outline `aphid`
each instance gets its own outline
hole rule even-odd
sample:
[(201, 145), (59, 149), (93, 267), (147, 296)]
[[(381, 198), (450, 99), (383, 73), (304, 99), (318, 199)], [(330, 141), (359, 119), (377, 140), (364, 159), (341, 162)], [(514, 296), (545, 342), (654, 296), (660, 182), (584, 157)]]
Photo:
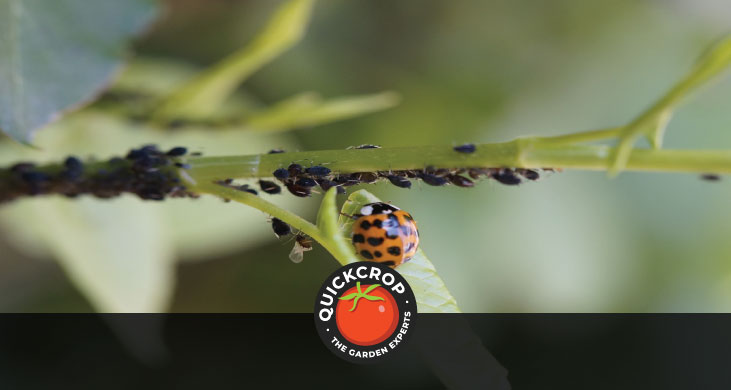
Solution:
[(296, 185), (304, 187), (315, 187), (318, 183), (313, 179), (305, 177), (301, 177), (295, 182), (295, 186)]
[(289, 176), (295, 177), (303, 173), (303, 167), (299, 164), (294, 163), (289, 165), (287, 169), (288, 169)]
[(448, 183), (448, 181), (446, 178), (423, 172), (418, 174), (419, 179), (420, 178), (426, 183), (433, 186), (442, 186)]
[(288, 170), (283, 168), (279, 168), (273, 172), (273, 176), (281, 181), (283, 181), (289, 178), (289, 172)]
[(174, 165), (179, 168), (186, 169), (191, 169), (191, 165), (186, 163), (184, 163), (176, 162)]
[(281, 149), (273, 149), (269, 151), (268, 154), (274, 154), (285, 153), (285, 150)]
[(114, 157), (109, 160), (109, 164), (113, 166), (116, 165), (121, 165), (123, 162), (124, 164), (124, 159), (123, 159), (119, 157)]
[(380, 202), (363, 205), (358, 214), (354, 215), (352, 242), (358, 254), (366, 260), (379, 262), (388, 266), (395, 267), (411, 259), (416, 253), (419, 243), (419, 235), (415, 221), (410, 214), (390, 204)]
[(315, 177), (320, 177), (327, 176), (331, 171), (330, 169), (322, 166), (314, 166), (305, 169), (305, 172)]
[(64, 164), (65, 167), (70, 170), (78, 170), (83, 168), (83, 164), (81, 160), (74, 156), (70, 156), (65, 159)]
[(326, 179), (316, 179), (317, 183), (319, 184), (323, 191), (328, 191), (331, 187), (336, 187), (337, 194), (345, 194), (346, 192), (344, 188), (333, 181)]
[(18, 173), (22, 172), (26, 172), (31, 170), (35, 168), (35, 164), (34, 163), (26, 162), (20, 162), (22, 163), (17, 163), (12, 166), (11, 166), (10, 170), (13, 172), (18, 172)]
[(78, 179), (82, 176), (83, 172), (83, 165), (82, 161), (77, 158), (73, 156), (68, 156), (64, 162), (65, 169), (62, 174), (65, 178), (73, 181)]
[(131, 149), (127, 154), (125, 158), (130, 160), (134, 160), (139, 158), (143, 156), (144, 154), (145, 153), (141, 150), (137, 149)]
[(182, 156), (186, 154), (187, 152), (187, 148), (178, 146), (171, 149), (166, 153), (168, 156), (175, 157)]
[(203, 153), (201, 152), (194, 152), (190, 153), (190, 156), (202, 156)]
[(40, 194), (44, 192), (43, 187), (46, 182), (50, 181), (51, 177), (45, 173), (37, 171), (29, 171), (21, 173), (21, 179), (28, 185), (29, 189), (29, 193), (32, 195), (36, 195)]
[(375, 149), (380, 148), (382, 147), (378, 145), (368, 144), (364, 144), (357, 146), (353, 146), (346, 148), (349, 149)]
[(311, 188), (309, 187), (305, 187), (295, 184), (296, 183), (287, 182), (285, 185), (289, 191), (291, 193), (296, 196), (301, 197), (307, 197), (311, 195)]
[(320, 186), (323, 191), (326, 191), (333, 187), (337, 185), (336, 183), (328, 179), (324, 178), (319, 178), (321, 179), (316, 179), (317, 184)]
[(258, 195), (258, 192), (255, 190), (249, 187), (249, 186), (245, 184), (240, 186), (237, 188), (241, 191), (244, 191), (254, 195)]
[(456, 151), (456, 152), (470, 154), (470, 153), (474, 153), (476, 150), (476, 146), (473, 144), (469, 143), (461, 145), (457, 146), (456, 146), (452, 149)]
[(21, 174), (22, 180), (26, 182), (31, 184), (35, 184), (47, 181), (51, 179), (49, 175), (45, 173), (37, 171), (29, 171)]
[(451, 174), (450, 170), (442, 168), (434, 171), (432, 174), (436, 176), (443, 177), (449, 176)]
[(707, 174), (703, 174), (699, 177), (703, 180), (708, 181), (720, 181), (721, 179), (720, 175), (716, 174), (708, 173)]
[(403, 177), (394, 175), (388, 175), (387, 177), (390, 182), (394, 185), (401, 188), (410, 188), (412, 183), (411, 182), (408, 178)]
[(344, 186), (349, 186), (359, 184), (358, 180), (356, 180), (352, 179), (350, 175), (338, 175), (340, 176), (336, 176), (333, 180), (337, 185)]
[(448, 178), (451, 183), (457, 186), (462, 187), (469, 188), (474, 186), (474, 182), (467, 178), (459, 175), (449, 175)]
[(516, 169), (516, 172), (527, 179), (533, 181), (537, 180), (541, 177), (537, 171), (529, 169), (524, 169), (520, 168), (522, 169)]
[(275, 234), (278, 238), (291, 234), (291, 229), (290, 225), (279, 219), (273, 216), (271, 223), (272, 223), (272, 228)]
[(357, 172), (359, 173), (355, 173), (351, 174), (350, 178), (357, 183), (373, 183), (377, 181), (379, 176), (375, 173), (371, 172)]
[(281, 187), (273, 182), (264, 180), (259, 180), (259, 185), (262, 191), (263, 191), (268, 194), (277, 194), (281, 193)]
[(480, 176), (488, 176), (489, 174), (489, 170), (482, 168), (471, 168), (469, 169), (468, 170), (468, 174), (472, 179), (476, 180), (480, 178)]
[(137, 192), (137, 194), (141, 199), (162, 201), (165, 197), (165, 193), (161, 189), (153, 188), (144, 188)]
[(222, 181), (222, 183), (226, 185), (228, 185), (232, 184), (233, 180), (232, 178), (228, 178)]
[(304, 252), (312, 250), (312, 241), (307, 237), (301, 233), (300, 233), (295, 236), (295, 243), (293, 248), (289, 255), (290, 260), (296, 263), (302, 262), (304, 256)]
[(502, 169), (498, 171), (493, 173), (492, 173), (491, 177), (496, 180), (502, 184), (509, 185), (517, 185), (521, 183), (521, 179), (515, 175), (513, 171), (508, 169)]

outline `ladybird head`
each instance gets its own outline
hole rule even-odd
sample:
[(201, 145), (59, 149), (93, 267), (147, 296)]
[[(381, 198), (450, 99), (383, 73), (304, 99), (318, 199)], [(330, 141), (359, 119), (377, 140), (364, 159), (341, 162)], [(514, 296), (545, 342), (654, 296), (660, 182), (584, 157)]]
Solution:
[(378, 203), (373, 203), (367, 204), (360, 209), (360, 215), (366, 216), (371, 215), (385, 214), (389, 214), (395, 211), (400, 210), (398, 207), (385, 203), (381, 202), (376, 202)]

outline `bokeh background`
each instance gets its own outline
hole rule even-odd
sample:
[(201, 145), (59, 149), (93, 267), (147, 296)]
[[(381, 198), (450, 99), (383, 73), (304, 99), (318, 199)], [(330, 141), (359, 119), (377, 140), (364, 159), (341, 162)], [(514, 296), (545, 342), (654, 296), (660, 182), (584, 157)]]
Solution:
[[(396, 91), (402, 100), (395, 108), (344, 121), (279, 133), (223, 132), (147, 132), (94, 115), (71, 117), (43, 131), (37, 139), (42, 150), (29, 150), (3, 139), (0, 161), (4, 164), (24, 158), (53, 160), (67, 154), (106, 157), (150, 141), (168, 147), (181, 144), (209, 155), (261, 153), (278, 146), (290, 150), (338, 149), (365, 143), (393, 146), (495, 142), (528, 135), (550, 135), (615, 126), (628, 122), (682, 76), (702, 51), (730, 27), (731, 4), (723, 0), (663, 1), (416, 1), (319, 1), (304, 41), (252, 76), (241, 88), (241, 95), (256, 105), (270, 105), (303, 91), (316, 91), (325, 97)], [(436, 188), (418, 184), (406, 191), (384, 183), (364, 188), (412, 213), (419, 224), (423, 248), (465, 312), (582, 312), (731, 311), (731, 181), (706, 182), (691, 174), (624, 173), (612, 180), (600, 172), (567, 171), (513, 188), (486, 181), (472, 189)], [(112, 201), (32, 199), (0, 208), (0, 311), (34, 312), (137, 311), (210, 312), (308, 312), (321, 281), (339, 264), (318, 246), (298, 265), (287, 259), (294, 242), (275, 239), (265, 214), (216, 199), (172, 200), (157, 204), (126, 197)], [(171, 0), (163, 17), (135, 43), (135, 61), (154, 59), (184, 67), (209, 65), (248, 42), (280, 2), (217, 0)], [(665, 148), (731, 148), (731, 80), (726, 78), (680, 109), (668, 129)], [(286, 194), (271, 199), (314, 221), (320, 196), (302, 200)]]

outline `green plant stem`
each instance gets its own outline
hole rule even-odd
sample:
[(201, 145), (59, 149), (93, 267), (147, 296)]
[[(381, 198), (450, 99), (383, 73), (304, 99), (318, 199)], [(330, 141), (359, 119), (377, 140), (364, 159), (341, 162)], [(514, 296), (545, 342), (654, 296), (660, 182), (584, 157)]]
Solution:
[[(439, 168), (493, 167), (534, 168), (558, 168), (592, 170), (607, 170), (611, 162), (610, 156), (614, 153), (614, 147), (598, 145), (567, 145), (556, 140), (541, 138), (522, 138), (510, 142), (478, 145), (476, 153), (468, 154), (458, 153), (448, 146), (421, 146), (355, 150), (334, 150), (239, 156), (201, 157), (187, 159), (192, 168), (187, 172), (198, 181), (210, 181), (235, 178), (271, 177), (274, 170), (285, 167), (294, 162), (304, 166), (317, 165), (326, 166), (336, 173), (343, 173), (422, 169), (430, 165)], [(635, 171), (695, 172), (731, 173), (731, 150), (669, 150), (633, 149), (625, 169)], [(612, 130), (605, 130), (592, 134), (590, 132), (580, 136), (584, 139), (607, 136)]]
[(299, 216), (287, 210), (281, 208), (272, 203), (267, 201), (260, 197), (252, 194), (222, 185), (207, 181), (203, 181), (190, 188), (191, 191), (202, 194), (210, 194), (221, 198), (228, 199), (250, 206), (281, 220), (310, 237), (319, 243), (339, 261), (343, 265), (348, 264), (352, 259), (338, 247), (338, 243), (323, 233), (318, 227)]
[(546, 137), (538, 137), (528, 138), (542, 142), (546, 145), (551, 144), (573, 144), (605, 140), (619, 137), (625, 127), (615, 127), (613, 128), (601, 129), (556, 136)]
[(199, 182), (189, 190), (199, 193), (211, 194), (225, 199), (229, 199), (250, 206), (270, 215), (280, 219), (298, 230), (299, 230), (318, 241), (322, 240), (319, 229), (315, 225), (295, 214), (279, 207), (272, 203), (267, 201), (261, 197), (242, 191), (222, 185), (211, 182)]

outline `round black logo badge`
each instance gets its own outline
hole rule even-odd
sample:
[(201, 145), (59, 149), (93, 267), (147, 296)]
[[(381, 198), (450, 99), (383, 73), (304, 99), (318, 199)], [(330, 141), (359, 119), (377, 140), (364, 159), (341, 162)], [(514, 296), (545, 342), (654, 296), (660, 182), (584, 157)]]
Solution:
[(375, 262), (359, 262), (344, 266), (329, 276), (322, 286), (317, 297), (314, 311), (316, 327), (321, 339), (330, 350), (338, 356), (353, 363), (373, 363), (389, 357), (404, 344), (408, 336), (412, 333), (417, 311), (416, 301), (412, 290), (404, 278), (392, 268)]

